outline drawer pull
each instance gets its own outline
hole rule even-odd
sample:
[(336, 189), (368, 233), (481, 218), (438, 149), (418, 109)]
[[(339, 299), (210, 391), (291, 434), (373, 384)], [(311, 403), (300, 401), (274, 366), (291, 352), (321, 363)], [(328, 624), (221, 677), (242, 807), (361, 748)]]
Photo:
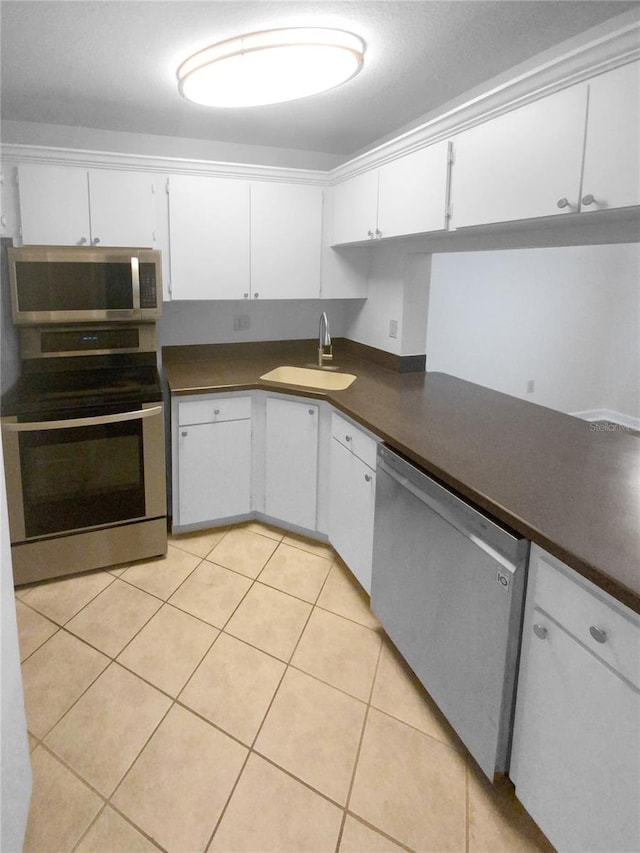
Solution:
[(547, 628), (539, 624), (534, 624), (533, 627), (534, 634), (540, 639), (542, 640), (546, 639), (548, 633)]
[(596, 642), (601, 643), (605, 643), (607, 639), (606, 631), (602, 629), (595, 626), (591, 626), (589, 630), (592, 637)]
[(214, 409), (214, 415), (218, 415), (220, 414), (220, 410), (218, 409)]
[(368, 474), (365, 474), (364, 478), (366, 482), (371, 482), (372, 476)]
[(315, 410), (310, 408), (308, 411), (309, 415), (313, 415), (315, 414)]
[(189, 434), (185, 431), (182, 431), (181, 434), (182, 437), (185, 437)]
[(349, 442), (353, 439), (352, 438), (350, 435), (345, 435), (345, 441)]

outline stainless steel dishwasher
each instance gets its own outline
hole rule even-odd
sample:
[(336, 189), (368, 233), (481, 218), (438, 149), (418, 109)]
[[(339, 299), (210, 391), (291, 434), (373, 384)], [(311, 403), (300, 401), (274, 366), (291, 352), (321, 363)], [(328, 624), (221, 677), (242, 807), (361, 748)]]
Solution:
[(384, 629), (488, 777), (508, 769), (516, 675), (529, 542), (476, 509), (383, 445), (378, 450), (371, 604)]

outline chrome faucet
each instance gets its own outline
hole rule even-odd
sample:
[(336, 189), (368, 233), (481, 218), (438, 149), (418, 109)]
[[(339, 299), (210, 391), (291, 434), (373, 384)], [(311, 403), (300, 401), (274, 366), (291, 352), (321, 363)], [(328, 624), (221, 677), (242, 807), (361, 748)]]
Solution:
[[(318, 367), (323, 367), (325, 362), (333, 359), (331, 339), (329, 331), (329, 324), (326, 312), (322, 312), (319, 323)], [(328, 348), (329, 352), (325, 352), (325, 348)]]

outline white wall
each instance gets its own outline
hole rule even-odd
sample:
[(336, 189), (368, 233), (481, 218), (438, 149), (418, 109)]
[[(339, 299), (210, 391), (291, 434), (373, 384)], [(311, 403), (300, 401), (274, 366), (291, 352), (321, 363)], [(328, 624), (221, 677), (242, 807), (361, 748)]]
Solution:
[[(610, 245), (535, 249), (433, 255), (426, 350), (428, 370), (445, 372), (567, 413), (608, 409), (632, 418), (640, 418), (640, 385), (639, 244)], [(535, 392), (527, 394), (527, 381), (535, 380)]]
[[(424, 354), (428, 304), (428, 290), (431, 256), (425, 253), (416, 253), (392, 244), (360, 250), (370, 255), (370, 265), (366, 300), (353, 307), (347, 316), (346, 337), (356, 341), (400, 356)], [(398, 322), (397, 338), (390, 337), (390, 323), (393, 319)]]
[(18, 645), (16, 617), (3, 459), (0, 452), (0, 627), (1, 631), (0, 684), (1, 699), (0, 712), (0, 763), (1, 785), (0, 849), (5, 853), (18, 853), (22, 850), (31, 793), (32, 780)]

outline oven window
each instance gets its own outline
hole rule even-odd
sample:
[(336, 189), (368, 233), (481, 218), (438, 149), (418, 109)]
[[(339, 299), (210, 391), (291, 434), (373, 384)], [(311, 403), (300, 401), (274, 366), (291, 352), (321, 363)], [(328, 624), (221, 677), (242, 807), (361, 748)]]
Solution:
[(26, 537), (31, 537), (76, 530), (143, 517), (145, 510), (142, 421), (138, 419), (114, 424), (25, 432), (20, 435), (20, 448)]

